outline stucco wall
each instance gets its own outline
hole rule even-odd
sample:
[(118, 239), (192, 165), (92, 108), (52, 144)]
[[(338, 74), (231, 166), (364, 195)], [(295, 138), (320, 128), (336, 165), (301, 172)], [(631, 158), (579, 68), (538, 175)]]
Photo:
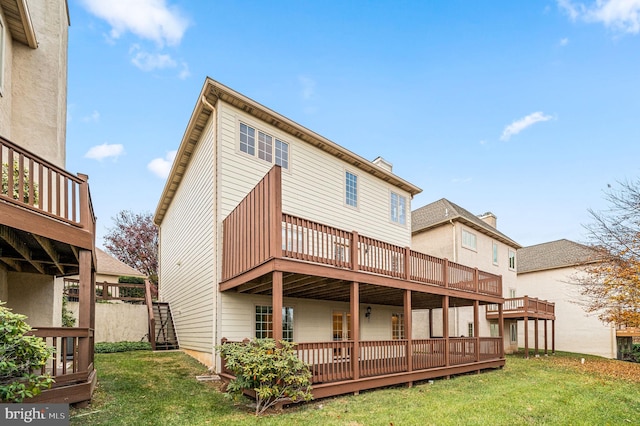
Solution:
[(454, 226), (450, 224), (445, 224), (441, 226), (412, 235), (411, 246), (413, 250), (428, 254), (440, 258), (445, 258), (454, 261), (455, 257), (454, 253)]
[[(147, 341), (148, 341), (148, 317), (146, 305), (142, 304), (137, 305), (121, 302), (111, 302), (109, 303), (96, 303), (95, 318), (95, 342)], [(68, 302), (67, 308), (72, 312), (77, 322), (79, 306), (79, 302)]]
[(11, 115), (11, 128), (10, 137), (12, 141), (61, 167), (65, 165), (66, 112), (67, 90), (67, 51), (68, 23), (66, 1), (52, 1), (28, 0), (28, 7), (38, 40), (38, 48), (34, 49), (13, 41), (12, 52), (12, 75), (20, 77), (10, 79)]
[[(4, 49), (4, 65), (0, 71), (3, 73), (0, 86), (0, 135), (10, 139), (11, 137), (11, 102), (12, 104), (11, 88), (13, 61), (13, 44), (11, 40), (11, 36), (2, 10), (0, 7), (0, 20), (3, 25), (3, 45), (0, 49)], [(0, 50), (1, 55), (2, 50)]]
[[(604, 324), (594, 315), (587, 315), (579, 303), (582, 299), (579, 293), (579, 287), (571, 282), (575, 282), (574, 275), (580, 272), (573, 268), (562, 268), (552, 270), (519, 274), (518, 279), (518, 292), (520, 296), (527, 295), (555, 302), (556, 327), (556, 350), (591, 354), (611, 358), (616, 358), (615, 331), (611, 326)], [(529, 341), (531, 346), (533, 345), (534, 327), (533, 321), (529, 321)], [(523, 347), (523, 322), (519, 323), (519, 344)], [(540, 341), (542, 342), (543, 325), (539, 324)], [(550, 323), (548, 332), (551, 333)]]
[(51, 327), (61, 326), (61, 319), (62, 289), (60, 285), (56, 284), (53, 276), (26, 273), (8, 272), (8, 294), (7, 307), (12, 308), (15, 313), (27, 315), (27, 323), (32, 326)]

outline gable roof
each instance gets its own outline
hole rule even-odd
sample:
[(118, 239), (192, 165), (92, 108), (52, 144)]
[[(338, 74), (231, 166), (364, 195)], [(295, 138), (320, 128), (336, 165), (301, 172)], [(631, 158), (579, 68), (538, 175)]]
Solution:
[(337, 144), (243, 95), (208, 77), (207, 77), (195, 107), (188, 124), (157, 207), (154, 220), (157, 225), (161, 223), (189, 164), (192, 154), (209, 118), (213, 113), (218, 102), (222, 101), (242, 110), (246, 113), (279, 129), (362, 170), (408, 192), (413, 196), (419, 193), (423, 190), (387, 170)]
[(98, 248), (96, 248), (97, 268), (97, 274), (125, 276), (145, 277), (145, 275), (137, 270), (127, 265), (109, 254)]
[(576, 266), (586, 263), (595, 261), (597, 256), (597, 252), (588, 246), (565, 239), (549, 242), (522, 248), (517, 253), (517, 274), (537, 271), (555, 269)]
[(412, 211), (412, 235), (432, 229), (453, 221), (458, 221), (507, 245), (517, 249), (522, 248), (519, 244), (469, 211), (446, 199), (444, 198)]

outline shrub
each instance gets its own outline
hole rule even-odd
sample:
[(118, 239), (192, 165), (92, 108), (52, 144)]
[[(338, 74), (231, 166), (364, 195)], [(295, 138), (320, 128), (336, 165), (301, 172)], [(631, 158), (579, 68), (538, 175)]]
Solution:
[(226, 343), (216, 348), (226, 362), (226, 368), (235, 374), (235, 378), (227, 386), (228, 393), (233, 397), (237, 398), (243, 394), (244, 389), (256, 391), (256, 415), (261, 414), (269, 408), (278, 403), (306, 401), (312, 399), (311, 390), (311, 374), (307, 365), (297, 357), (293, 350), (294, 344), (283, 340), (279, 348), (273, 339), (257, 339), (246, 343)]
[(99, 343), (96, 343), (94, 347), (94, 353), (106, 353), (125, 352), (143, 350), (151, 350), (151, 344), (148, 342), (103, 342)]
[(37, 375), (33, 373), (43, 367), (49, 357), (53, 354), (53, 350), (47, 347), (45, 342), (39, 337), (24, 335), (32, 329), (25, 321), (26, 316), (13, 313), (0, 302), (0, 400), (4, 402), (21, 402), (25, 399), (40, 394), (41, 390), (49, 388), (54, 380), (48, 375)]

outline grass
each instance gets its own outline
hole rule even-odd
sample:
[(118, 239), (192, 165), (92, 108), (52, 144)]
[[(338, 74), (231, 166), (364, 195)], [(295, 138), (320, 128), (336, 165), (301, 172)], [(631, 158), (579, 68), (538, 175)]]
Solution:
[(452, 379), (419, 384), (411, 388), (399, 387), (364, 392), (357, 396), (352, 395), (320, 400), (287, 409), (282, 413), (255, 418), (248, 399), (237, 405), (226, 399), (215, 382), (198, 382), (194, 376), (206, 374), (206, 368), (191, 358), (179, 352), (139, 352), (96, 354), (99, 383), (92, 403), (88, 408), (72, 410), (71, 425), (349, 425), (486, 425), (567, 424), (571, 425), (640, 424), (640, 365), (575, 354), (561, 353), (548, 357), (524, 359), (520, 356), (508, 356), (506, 368), (477, 375), (458, 376)]

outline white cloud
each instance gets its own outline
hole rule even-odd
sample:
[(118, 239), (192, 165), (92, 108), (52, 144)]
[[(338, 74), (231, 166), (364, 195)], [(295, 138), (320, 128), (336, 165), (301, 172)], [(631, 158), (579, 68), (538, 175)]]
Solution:
[(562, 38), (559, 43), (561, 47), (562, 46), (565, 46), (569, 44), (569, 39), (567, 38)]
[(100, 115), (98, 111), (94, 110), (91, 114), (84, 117), (82, 119), (83, 122), (98, 122), (100, 117)]
[(178, 151), (169, 151), (164, 158), (157, 158), (148, 163), (147, 167), (150, 171), (156, 175), (161, 178), (167, 178), (170, 172), (173, 161)]
[(115, 159), (124, 153), (124, 149), (123, 145), (119, 144), (111, 144), (103, 143), (105, 144), (95, 146), (89, 149), (89, 150), (85, 155), (86, 158), (94, 159), (100, 161), (106, 158), (112, 157)]
[(131, 61), (135, 66), (144, 71), (152, 71), (157, 69), (174, 68), (178, 65), (171, 57), (169, 54), (151, 53), (141, 50), (139, 45), (135, 44), (128, 50), (133, 55)]
[(315, 80), (305, 76), (299, 76), (298, 78), (299, 82), (302, 87), (301, 91), (301, 95), (304, 100), (308, 100), (314, 97), (316, 84)]
[(189, 25), (189, 21), (177, 7), (167, 5), (166, 0), (81, 0), (87, 10), (96, 16), (108, 22), (111, 27), (110, 38), (117, 39), (127, 32), (131, 32), (141, 38), (154, 41), (158, 46), (169, 45), (178, 45)]
[(570, 0), (557, 0), (558, 6), (574, 21), (579, 19), (591, 23), (601, 23), (606, 27), (625, 33), (638, 34), (640, 31), (640, 0), (597, 0), (588, 6), (582, 3), (575, 3)]
[(536, 123), (551, 120), (553, 117), (545, 114), (541, 112), (535, 112), (525, 117), (515, 121), (509, 125), (505, 127), (502, 134), (500, 138), (503, 141), (508, 141), (512, 136), (517, 134)]
[(184, 80), (190, 76), (190, 71), (187, 63), (183, 62), (182, 61), (181, 66), (182, 67), (178, 75), (178, 78), (182, 80)]

